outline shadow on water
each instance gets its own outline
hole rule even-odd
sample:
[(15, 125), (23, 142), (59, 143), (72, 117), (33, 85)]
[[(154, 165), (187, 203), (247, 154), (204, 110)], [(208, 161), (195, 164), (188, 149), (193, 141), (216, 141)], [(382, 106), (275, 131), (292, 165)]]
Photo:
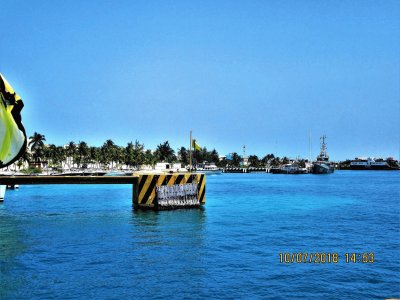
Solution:
[[(141, 289), (137, 295), (145, 297), (149, 294), (165, 297), (174, 295), (164, 289), (154, 290), (154, 282), (157, 282), (159, 286), (168, 286), (173, 282), (180, 282), (189, 278), (196, 278), (196, 282), (206, 282), (207, 275), (207, 267), (203, 259), (207, 241), (206, 215), (206, 211), (201, 209), (181, 209), (183, 210), (161, 211), (139, 211), (133, 210), (130, 222), (132, 226), (131, 230), (130, 247), (132, 258), (135, 262), (135, 280), (141, 282)], [(147, 279), (152, 277), (152, 282)]]
[(164, 252), (165, 248), (174, 249), (177, 251), (184, 251), (191, 252), (193, 248), (203, 247), (206, 234), (206, 214), (204, 209), (183, 209), (182, 210), (160, 211), (139, 211), (133, 210), (131, 221), (132, 227), (132, 241), (135, 249), (141, 251), (144, 247), (153, 252), (158, 251)]
[(186, 209), (163, 211), (142, 210), (138, 210), (132, 209), (132, 217), (131, 222), (136, 228), (143, 229), (156, 232), (165, 228), (184, 227), (190, 227), (193, 229), (202, 230), (206, 221), (206, 213), (205, 209), (201, 208), (199, 209)]

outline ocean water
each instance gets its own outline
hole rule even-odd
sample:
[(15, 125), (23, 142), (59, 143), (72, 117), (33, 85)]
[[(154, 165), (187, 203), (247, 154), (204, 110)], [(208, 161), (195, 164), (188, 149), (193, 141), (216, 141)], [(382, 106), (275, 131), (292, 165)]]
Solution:
[[(173, 298), (205, 299), (380, 299), (400, 297), (400, 172), (338, 171), (333, 174), (321, 175), (227, 174), (207, 177), (207, 203), (203, 210), (185, 210), (154, 212), (133, 211), (131, 203), (131, 187), (123, 185), (75, 185), (21, 186), (19, 190), (7, 191), (5, 203), (0, 204), (0, 299), (123, 299), (146, 298), (158, 299)], [(281, 263), (279, 253), (338, 253), (338, 263)], [(345, 262), (345, 253), (374, 253), (374, 263)]]

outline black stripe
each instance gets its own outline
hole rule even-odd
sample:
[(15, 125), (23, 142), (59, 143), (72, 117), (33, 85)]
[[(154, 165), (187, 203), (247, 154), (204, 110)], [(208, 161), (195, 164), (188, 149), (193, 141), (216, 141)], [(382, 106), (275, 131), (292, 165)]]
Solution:
[(145, 193), (144, 197), (142, 198), (142, 202), (140, 203), (144, 203), (147, 202), (147, 201), (155, 187), (158, 180), (159, 175), (155, 175), (152, 180), (149, 186), (149, 187)]
[(142, 175), (141, 177), (141, 181), (140, 179), (138, 190), (139, 194), (140, 194), (145, 182), (146, 182), (148, 175)]
[[(167, 180), (166, 185), (168, 185), (168, 184), (173, 176), (174, 175), (167, 175)], [(174, 183), (173, 182), (173, 184), (174, 184)]]
[(204, 202), (205, 192), (206, 188), (204, 187), (202, 194), (201, 194), (199, 202), (201, 203)]
[(192, 183), (193, 181), (193, 179), (195, 175), (190, 175), (188, 179), (187, 183)]
[(185, 175), (178, 175), (175, 181), (175, 184), (181, 184), (179, 183), (183, 180), (184, 176)]

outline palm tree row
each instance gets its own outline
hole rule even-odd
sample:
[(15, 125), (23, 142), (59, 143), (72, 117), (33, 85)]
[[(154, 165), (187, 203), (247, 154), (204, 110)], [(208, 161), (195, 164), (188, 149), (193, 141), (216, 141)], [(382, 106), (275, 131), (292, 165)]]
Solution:
[[(52, 167), (63, 168), (85, 168), (89, 167), (96, 168), (115, 168), (124, 165), (129, 168), (137, 168), (141, 165), (153, 165), (157, 162), (180, 162), (186, 166), (188, 163), (189, 152), (183, 147), (179, 148), (176, 156), (168, 141), (158, 145), (155, 152), (145, 148), (145, 146), (137, 140), (134, 142), (130, 142), (124, 147), (116, 145), (111, 139), (106, 140), (101, 147), (89, 146), (86, 142), (82, 141), (76, 143), (72, 141), (64, 146), (58, 146), (54, 144), (45, 145), (46, 137), (36, 132), (29, 138), (28, 148), (26, 153), (20, 160), (18, 164), (22, 165), (24, 161), (33, 162), (40, 165), (44, 163)], [(218, 154), (215, 149), (209, 153), (204, 147), (202, 150), (197, 152), (198, 161), (208, 160), (214, 162), (218, 162)]]
[[(111, 139), (106, 140), (101, 147), (89, 146), (84, 140), (77, 143), (72, 141), (64, 146), (58, 146), (53, 144), (45, 145), (46, 139), (44, 135), (35, 132), (30, 138), (27, 151), (17, 164), (20, 167), (25, 161), (40, 164), (45, 162), (48, 166), (60, 168), (86, 168), (90, 166), (92, 168), (115, 168), (124, 165), (129, 168), (137, 168), (141, 165), (153, 165), (157, 162), (180, 162), (186, 167), (189, 163), (189, 150), (182, 146), (175, 152), (167, 141), (158, 145), (155, 151), (145, 149), (145, 146), (137, 140), (128, 143), (125, 147), (116, 145)], [(205, 146), (199, 150), (192, 151), (192, 163), (197, 164), (205, 161), (214, 163), (220, 167), (239, 167), (243, 162), (243, 158), (236, 153), (232, 153), (230, 159), (220, 161), (218, 153), (215, 149), (208, 151)], [(261, 159), (255, 155), (248, 156), (248, 166), (252, 167), (271, 166), (278, 166), (289, 162), (288, 157), (275, 157), (274, 154), (268, 154)]]

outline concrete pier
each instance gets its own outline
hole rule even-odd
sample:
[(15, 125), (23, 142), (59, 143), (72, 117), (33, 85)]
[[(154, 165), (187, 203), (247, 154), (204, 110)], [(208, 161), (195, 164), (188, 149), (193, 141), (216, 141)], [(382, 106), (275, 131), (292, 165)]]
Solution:
[[(206, 180), (205, 174), (181, 173), (175, 173), (171, 174), (143, 174), (139, 175), (139, 183), (137, 187), (137, 196), (133, 197), (134, 201), (134, 206), (137, 208), (161, 210), (169, 209), (182, 208), (199, 207), (205, 204)], [(196, 186), (194, 191), (192, 191), (193, 184)], [(161, 186), (168, 187), (164, 189), (160, 189)], [(195, 197), (198, 201), (193, 201)]]
[(20, 185), (73, 184), (132, 184), (132, 202), (135, 208), (158, 210), (184, 208), (199, 207), (205, 204), (205, 174), (178, 173), (170, 174), (161, 173), (159, 174), (140, 174), (129, 176), (0, 176), (0, 186), (4, 188), (4, 193), (2, 188), (0, 190), (1, 194), (5, 199), (5, 187), (8, 185)]
[(252, 173), (256, 172), (263, 173), (268, 172), (268, 168), (264, 167), (249, 167), (245, 168), (241, 167), (228, 167), (223, 170), (224, 173)]

